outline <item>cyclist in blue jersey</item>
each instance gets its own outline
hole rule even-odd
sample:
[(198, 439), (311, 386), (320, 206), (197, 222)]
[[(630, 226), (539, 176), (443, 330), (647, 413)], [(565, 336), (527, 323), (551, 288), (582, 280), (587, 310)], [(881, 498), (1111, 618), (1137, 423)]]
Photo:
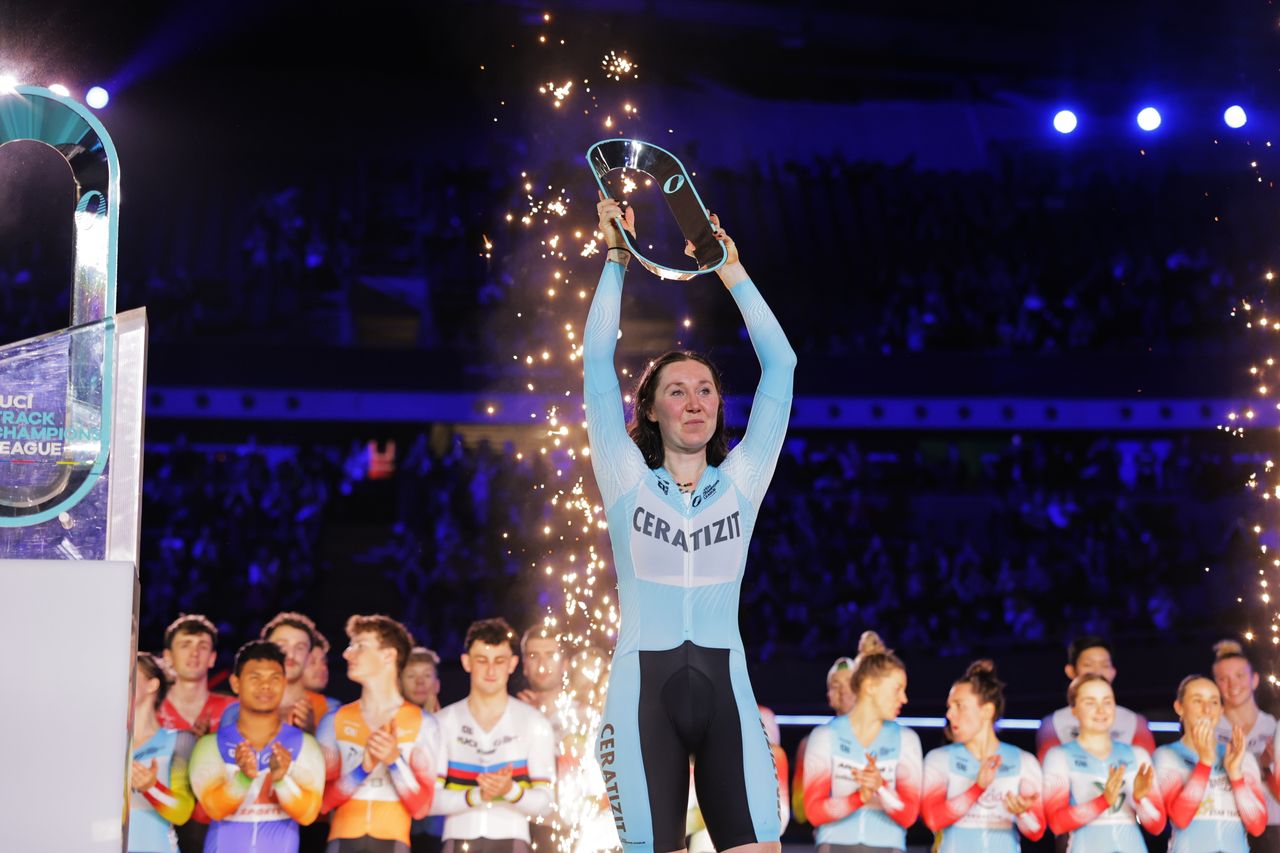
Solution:
[(1063, 849), (1076, 853), (1095, 850), (1111, 853), (1145, 853), (1147, 846), (1139, 826), (1154, 836), (1161, 834), (1166, 824), (1165, 805), (1155, 781), (1151, 755), (1140, 745), (1126, 743), (1113, 737), (1117, 707), (1110, 681), (1103, 673), (1088, 673), (1075, 677), (1068, 690), (1068, 703), (1078, 724), (1077, 737), (1049, 749), (1043, 761), (1043, 789), (1047, 821), (1055, 836), (1064, 839)]
[(163, 704), (168, 687), (168, 681), (159, 661), (150, 654), (139, 652), (136, 659), (132, 764), (130, 770), (131, 792), (127, 850), (131, 853), (176, 853), (178, 846), (173, 827), (184, 824), (192, 813), (194, 801), (188, 778), (188, 763), (195, 741), (192, 732), (163, 728), (157, 719), (157, 709)]
[(1042, 778), (1040, 765), (1033, 755), (997, 739), (995, 724), (1004, 711), (1004, 683), (997, 678), (993, 661), (980, 659), (971, 664), (962, 678), (953, 684), (948, 696), (946, 715), (953, 743), (929, 752), (925, 758), (921, 814), (926, 825), (940, 836), (935, 848), (940, 853), (1018, 853), (1020, 833), (1032, 841), (1040, 840), (1046, 828), (1045, 815), (1041, 796)]
[(807, 747), (804, 796), (807, 816), (816, 828), (817, 853), (899, 853), (906, 850), (906, 833), (918, 817), (921, 797), (922, 753), (918, 735), (895, 721), (906, 701), (906, 671), (904, 662), (885, 646), (876, 631), (866, 631), (860, 639), (850, 684), (856, 700), (852, 710), (813, 730)]
[[(845, 655), (836, 659), (827, 674), (827, 700), (836, 717), (846, 715), (853, 709), (856, 698), (851, 688), (854, 660)], [(807, 734), (796, 746), (794, 774), (791, 785), (791, 818), (798, 823), (809, 823), (804, 804), (804, 790), (806, 785), (804, 775), (808, 738)]]
[[(740, 262), (736, 246), (711, 218), (728, 256), (717, 273), (741, 312), (763, 370), (745, 435), (731, 452), (726, 441), (720, 377), (705, 356), (674, 350), (653, 360), (638, 382), (631, 424), (627, 425), (613, 359), (619, 331), (623, 274), (630, 258), (614, 220), (624, 216), (619, 203), (602, 198), (597, 214), (610, 249), (585, 326), (583, 353), (586, 409), (593, 467), (605, 507), (618, 579), (621, 623), (596, 750), (615, 824), (625, 850), (661, 853), (683, 849), (690, 760), (695, 764), (695, 787), (709, 833), (716, 850), (779, 851), (780, 821), (775, 767), (748, 676), (738, 624), (739, 594), (750, 537), (785, 435), (791, 403), (795, 355), (780, 326)], [(623, 222), (633, 232), (635, 211), (627, 209)]]
[(1172, 828), (1169, 853), (1199, 853), (1210, 850), (1219, 853), (1248, 853), (1248, 836), (1260, 836), (1265, 829), (1267, 816), (1260, 773), (1256, 759), (1247, 751), (1245, 733), (1236, 725), (1227, 746), (1218, 743), (1214, 734), (1222, 715), (1221, 693), (1215, 682), (1203, 676), (1193, 675), (1182, 679), (1173, 708), (1181, 720), (1182, 736), (1177, 742), (1159, 747), (1153, 756), (1155, 772)]

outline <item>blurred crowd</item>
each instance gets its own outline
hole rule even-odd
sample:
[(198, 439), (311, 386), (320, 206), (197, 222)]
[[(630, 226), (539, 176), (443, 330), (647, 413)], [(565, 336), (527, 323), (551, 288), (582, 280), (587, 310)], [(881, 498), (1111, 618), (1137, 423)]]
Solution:
[[(938, 173), (905, 165), (849, 163), (836, 157), (804, 162), (759, 162), (744, 170), (710, 170), (698, 176), (700, 192), (719, 209), (760, 281), (798, 284), (776, 308), (786, 328), (805, 328), (796, 350), (827, 355), (940, 351), (1039, 352), (1106, 348), (1199, 349), (1221, 346), (1231, 333), (1230, 310), (1241, 288), (1258, 284), (1274, 252), (1260, 223), (1269, 217), (1268, 198), (1207, 165), (1198, 174), (1151, 166), (1113, 173), (1096, 164), (1069, 164), (1024, 155), (1004, 158), (991, 171)], [(148, 305), (156, 342), (198, 339), (337, 345), (443, 346), (484, 364), (484, 333), (510, 333), (511, 308), (528, 308), (528, 281), (548, 277), (538, 231), (505, 220), (530, 206), (520, 180), (507, 185), (500, 175), (453, 169), (409, 173), (367, 166), (363, 174), (264, 189), (239, 201), (213, 198), (184, 236), (182, 220), (146, 224), (148, 233), (163, 227), (162, 239), (122, 243), (121, 306)], [(35, 325), (33, 293), (61, 292), (27, 268), (0, 268), (0, 339), (49, 330)], [(547, 178), (569, 188), (584, 183), (579, 163), (549, 164)], [(564, 266), (583, 283), (593, 284), (598, 260), (581, 261), (575, 243)], [(566, 225), (588, 227), (595, 216), (570, 202)], [(718, 332), (723, 341), (737, 341), (737, 329), (728, 317)], [(715, 312), (698, 320), (715, 327)]]
[[(1245, 525), (1256, 505), (1242, 486), (1262, 458), (1243, 445), (1232, 455), (1214, 438), (1088, 434), (975, 435), (798, 433), (789, 438), (758, 524), (743, 590), (744, 640), (752, 657), (827, 654), (851, 647), (865, 625), (893, 624), (902, 647), (961, 656), (995, 644), (1057, 643), (1080, 632), (1142, 640), (1209, 629), (1229, 618), (1256, 551)], [(573, 463), (436, 430), (401, 446), (389, 477), (370, 473), (375, 447), (363, 443), (204, 447), (181, 440), (149, 447), (144, 491), (143, 634), (156, 633), (170, 613), (200, 609), (233, 620), (219, 626), (233, 638), (281, 608), (307, 607), (324, 623), (328, 606), (344, 608), (362, 591), (447, 657), (458, 653), (467, 621), (478, 611), (526, 616), (532, 607), (562, 609), (559, 581), (536, 570), (548, 548), (544, 527), (572, 518), (551, 499), (575, 477)], [(604, 538), (582, 540), (607, 553)], [(582, 465), (588, 495), (595, 486)]]

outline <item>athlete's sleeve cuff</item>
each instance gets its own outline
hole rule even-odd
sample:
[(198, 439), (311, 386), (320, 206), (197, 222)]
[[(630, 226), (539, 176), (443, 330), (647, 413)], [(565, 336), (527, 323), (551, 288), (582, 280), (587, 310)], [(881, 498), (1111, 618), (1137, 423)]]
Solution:
[(889, 811), (899, 811), (904, 808), (904, 802), (897, 796), (896, 791), (885, 784), (880, 787), (878, 792), (882, 805)]
[(1149, 796), (1137, 801), (1137, 810), (1139, 814), (1151, 821), (1158, 820), (1160, 815), (1159, 809), (1151, 801)]
[(301, 789), (290, 774), (286, 774), (283, 778), (273, 783), (273, 787), (279, 792), (283, 791), (288, 793), (292, 798), (296, 798), (300, 797), (302, 793)]

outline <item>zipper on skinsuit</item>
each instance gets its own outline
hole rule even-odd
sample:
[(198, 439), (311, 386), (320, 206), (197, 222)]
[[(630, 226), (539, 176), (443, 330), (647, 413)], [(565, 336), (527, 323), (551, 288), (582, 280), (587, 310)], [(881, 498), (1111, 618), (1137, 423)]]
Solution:
[[(683, 624), (682, 639), (689, 641), (692, 637), (691, 619), (692, 601), (691, 593), (692, 585), (692, 551), (686, 550), (683, 556), (684, 582), (682, 593)], [(686, 542), (692, 542), (691, 516), (687, 513), (692, 512), (691, 502), (682, 516), (682, 520)]]

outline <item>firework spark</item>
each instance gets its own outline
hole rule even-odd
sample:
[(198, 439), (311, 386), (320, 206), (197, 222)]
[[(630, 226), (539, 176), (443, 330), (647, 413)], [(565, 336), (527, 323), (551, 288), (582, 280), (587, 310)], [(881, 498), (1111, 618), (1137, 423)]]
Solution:
[[(536, 522), (525, 531), (503, 533), (512, 553), (522, 555), (530, 574), (552, 587), (557, 606), (544, 613), (543, 630), (558, 639), (566, 659), (565, 689), (555, 710), (562, 736), (555, 825), (559, 851), (569, 853), (580, 845), (592, 849), (617, 845), (609, 808), (602, 808), (603, 783), (593, 755), (594, 735), (599, 726), (613, 645), (619, 629), (619, 615), (607, 547), (607, 525), (588, 469), (590, 454), (581, 404), (573, 402), (582, 389), (580, 303), (588, 298), (588, 290), (575, 284), (570, 255), (591, 259), (601, 251), (605, 237), (595, 230), (594, 202), (578, 211), (568, 189), (525, 170), (515, 188), (521, 203), (499, 216), (510, 230), (504, 257), (517, 245), (533, 249), (533, 265), (518, 274), (535, 285), (519, 292), (542, 302), (515, 313), (518, 319), (529, 322), (526, 341), (512, 341), (511, 364), (523, 366), (525, 389), (567, 397), (565, 406), (552, 406), (531, 417), (541, 421), (532, 444), (513, 453), (515, 464), (529, 458), (545, 462), (546, 479), (532, 490), (541, 503)], [(601, 118), (608, 129), (623, 120), (638, 121), (639, 111), (634, 98), (607, 104), (603, 94), (593, 92), (587, 75), (565, 76), (532, 72), (524, 78), (538, 81), (536, 101), (562, 113), (570, 99), (592, 126)], [(636, 79), (636, 63), (627, 55), (611, 50), (601, 64), (607, 79), (622, 83)], [(557, 301), (576, 293), (573, 313), (566, 314)], [(566, 218), (580, 215), (590, 222), (566, 229)], [(484, 251), (491, 253), (496, 240), (484, 235)], [(537, 62), (545, 62), (545, 48), (531, 54)], [(554, 48), (542, 37), (537, 43)]]
[(558, 108), (568, 99), (574, 85), (572, 81), (567, 81), (562, 84), (557, 84), (553, 82), (548, 82), (539, 87), (539, 94), (548, 95), (552, 98), (553, 103), (553, 107)]
[(602, 68), (607, 78), (617, 81), (621, 81), (625, 78), (634, 79), (638, 77), (637, 71), (638, 67), (625, 53), (619, 54), (611, 49), (602, 59)]
[[(1247, 630), (1243, 636), (1251, 644), (1263, 637), (1269, 637), (1272, 648), (1280, 646), (1280, 613), (1274, 607), (1270, 587), (1272, 578), (1280, 576), (1280, 560), (1270, 553), (1276, 531), (1255, 523), (1250, 529), (1255, 539), (1259, 563), (1256, 596), (1269, 627), (1265, 632)], [(1267, 351), (1248, 368), (1248, 376), (1259, 406), (1246, 404), (1227, 414), (1227, 423), (1218, 427), (1234, 437), (1245, 437), (1246, 429), (1262, 425), (1259, 410), (1265, 400), (1267, 406), (1280, 410), (1280, 403), (1271, 403), (1270, 399), (1280, 381), (1280, 372), (1276, 368), (1276, 357)], [(1260, 279), (1261, 292), (1241, 299), (1231, 314), (1243, 323), (1246, 333), (1259, 332), (1266, 335), (1280, 331), (1280, 321), (1266, 313), (1268, 297), (1275, 281), (1275, 274), (1268, 270)], [(1245, 483), (1246, 489), (1260, 497), (1266, 510), (1261, 513), (1264, 518), (1270, 519), (1272, 499), (1280, 500), (1280, 489), (1274, 460), (1268, 458), (1262, 461), (1261, 470), (1252, 472)], [(1272, 340), (1249, 334), (1254, 341), (1262, 340), (1266, 349), (1274, 347)], [(1274, 673), (1268, 675), (1268, 682), (1274, 685), (1280, 683)], [(1258, 164), (1254, 160), (1249, 167), (1256, 169)], [(1241, 596), (1238, 601), (1243, 604), (1245, 599)]]

